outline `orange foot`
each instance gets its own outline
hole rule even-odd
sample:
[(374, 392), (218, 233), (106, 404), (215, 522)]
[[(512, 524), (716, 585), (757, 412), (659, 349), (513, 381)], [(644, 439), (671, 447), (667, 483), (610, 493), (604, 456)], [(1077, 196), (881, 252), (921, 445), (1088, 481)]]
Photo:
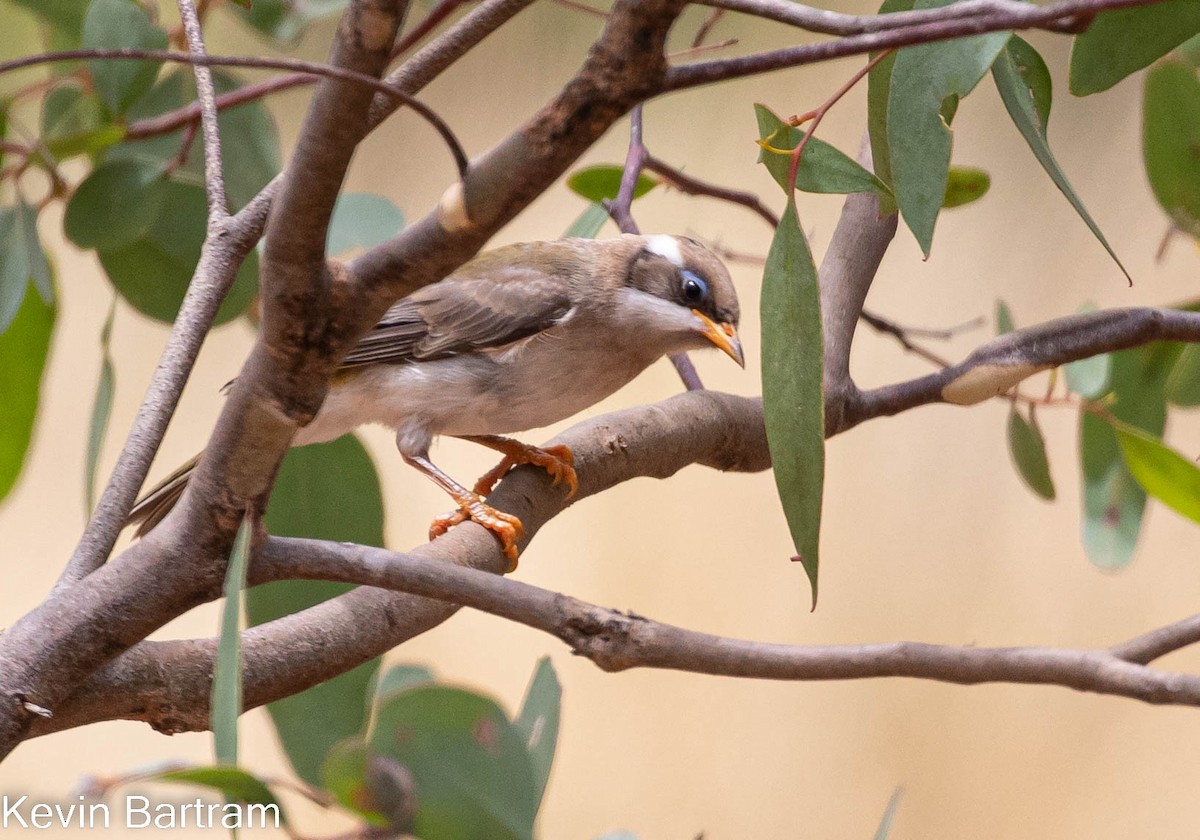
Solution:
[(573, 466), (574, 460), (572, 451), (565, 444), (542, 448), (527, 445), (516, 441), (501, 439), (505, 442), (503, 447), (495, 444), (485, 444), (504, 452), (505, 456), (497, 466), (482, 476), (475, 484), (474, 491), (483, 497), (489, 494), (496, 484), (512, 467), (524, 464), (530, 464), (543, 468), (552, 477), (554, 487), (564, 482), (568, 490), (567, 499), (572, 498), (577, 491), (578, 483), (576, 472)]
[(460, 506), (458, 510), (437, 516), (432, 523), (429, 530), (430, 541), (443, 535), (452, 527), (469, 519), (490, 530), (500, 542), (502, 550), (509, 563), (505, 571), (510, 573), (516, 569), (518, 564), (518, 551), (516, 545), (524, 536), (523, 524), (517, 517), (498, 510), (486, 504), (479, 495), (472, 494), (458, 500)]

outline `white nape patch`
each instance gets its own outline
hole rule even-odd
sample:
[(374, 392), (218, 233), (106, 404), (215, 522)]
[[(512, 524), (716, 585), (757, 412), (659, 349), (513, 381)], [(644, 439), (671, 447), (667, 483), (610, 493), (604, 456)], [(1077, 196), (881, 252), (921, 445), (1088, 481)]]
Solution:
[(647, 237), (647, 250), (668, 260), (677, 267), (683, 268), (683, 261), (677, 239), (671, 235), (660, 234)]

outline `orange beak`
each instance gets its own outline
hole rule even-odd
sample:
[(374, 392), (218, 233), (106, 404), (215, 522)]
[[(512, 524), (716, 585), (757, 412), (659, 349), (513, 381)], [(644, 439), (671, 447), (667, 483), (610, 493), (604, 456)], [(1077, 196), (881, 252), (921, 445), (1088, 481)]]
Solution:
[(700, 332), (716, 346), (743, 368), (745, 367), (745, 362), (742, 347), (735, 328), (732, 324), (726, 323), (718, 324), (698, 310), (692, 309), (693, 314), (702, 322), (703, 326)]

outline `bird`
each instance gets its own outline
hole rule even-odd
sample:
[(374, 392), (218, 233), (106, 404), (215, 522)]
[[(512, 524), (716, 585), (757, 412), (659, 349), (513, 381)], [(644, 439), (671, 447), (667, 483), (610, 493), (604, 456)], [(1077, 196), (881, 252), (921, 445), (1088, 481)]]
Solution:
[[(723, 262), (705, 245), (684, 236), (624, 234), (610, 239), (565, 239), (514, 244), (481, 254), (448, 276), (397, 301), (347, 355), (334, 376), (323, 404), (310, 422), (296, 431), (292, 447), (331, 441), (362, 425), (376, 423), (392, 429), (401, 458), (444, 490), (456, 502), (456, 511), (436, 517), (430, 528), (430, 540), (469, 518), (496, 534), (510, 571), (515, 570), (524, 527), (518, 518), (487, 505), (486, 498), (497, 481), (517, 464), (541, 466), (572, 497), (578, 485), (571, 452), (566, 446), (533, 447), (505, 435), (559, 422), (611, 395), (664, 355), (716, 347), (744, 368), (745, 360), (737, 330), (740, 314), (735, 286)], [(504, 458), (469, 490), (438, 468), (429, 458), (430, 445), (440, 435), (462, 438), (501, 452)], [(126, 522), (141, 536), (154, 527), (180, 498), (199, 455), (138, 499)]]

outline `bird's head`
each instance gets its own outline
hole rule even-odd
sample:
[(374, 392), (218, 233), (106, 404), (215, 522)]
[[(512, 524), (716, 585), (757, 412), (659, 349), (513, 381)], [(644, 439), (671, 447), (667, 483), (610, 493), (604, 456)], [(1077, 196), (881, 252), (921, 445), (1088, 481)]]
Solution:
[(728, 271), (719, 258), (705, 246), (690, 238), (668, 235), (651, 235), (627, 238), (636, 251), (629, 263), (624, 286), (632, 292), (653, 298), (639, 301), (646, 304), (646, 328), (669, 333), (678, 345), (670, 351), (716, 346), (744, 368), (745, 362), (741, 344), (737, 334), (740, 312), (736, 291)]

